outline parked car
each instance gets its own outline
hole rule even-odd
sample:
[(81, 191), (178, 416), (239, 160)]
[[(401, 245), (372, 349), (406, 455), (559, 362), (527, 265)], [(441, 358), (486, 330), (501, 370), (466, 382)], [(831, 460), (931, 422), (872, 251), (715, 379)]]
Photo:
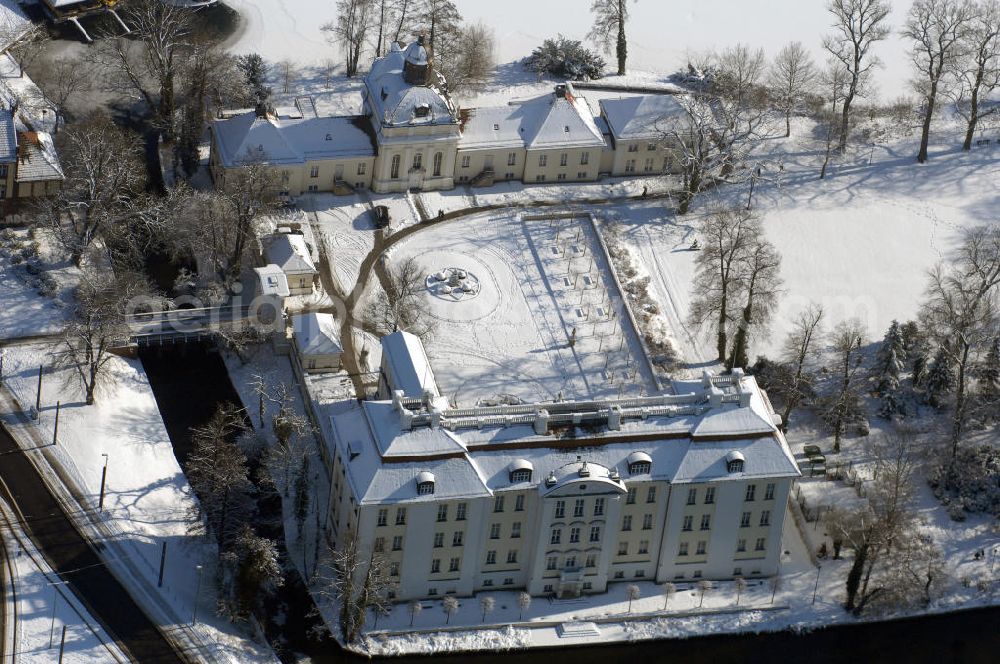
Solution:
[(390, 222), (390, 216), (388, 208), (383, 205), (376, 205), (373, 211), (375, 222), (375, 226), (378, 228), (385, 228), (389, 226)]

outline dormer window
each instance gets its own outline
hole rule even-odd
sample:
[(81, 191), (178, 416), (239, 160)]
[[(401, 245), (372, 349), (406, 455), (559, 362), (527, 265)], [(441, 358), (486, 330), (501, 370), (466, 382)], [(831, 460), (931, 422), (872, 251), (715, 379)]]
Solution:
[(414, 112), (416, 117), (427, 117), (430, 113), (430, 105), (425, 103), (415, 106)]
[(328, 134), (325, 135), (325, 140), (327, 141), (331, 141), (332, 139), (332, 135), (328, 133)]
[(494, 123), (493, 128), (494, 131), (498, 131), (499, 129), (499, 125), (498, 123)]
[(745, 464), (745, 459), (741, 452), (733, 451), (726, 456), (726, 467), (728, 473), (740, 473), (744, 472)]
[(627, 459), (628, 470), (630, 475), (640, 475), (651, 473), (652, 459), (646, 452), (633, 452)]
[(517, 459), (511, 463), (508, 469), (510, 483), (514, 484), (524, 482), (530, 482), (533, 471), (533, 465), (528, 461), (524, 459)]
[(435, 488), (435, 479), (433, 474), (427, 471), (423, 471), (417, 475), (416, 481), (417, 487), (417, 495), (430, 495), (434, 494)]
[(567, 124), (567, 126), (564, 126), (564, 131), (565, 133), (569, 133), (570, 132), (570, 128)]

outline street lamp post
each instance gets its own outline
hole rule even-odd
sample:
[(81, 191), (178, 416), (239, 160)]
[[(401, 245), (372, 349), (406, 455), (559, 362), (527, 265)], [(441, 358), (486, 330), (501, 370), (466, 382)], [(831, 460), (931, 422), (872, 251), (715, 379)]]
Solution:
[(818, 588), (819, 579), (822, 566), (818, 564), (817, 567), (817, 573), (812, 600), (813, 605), (815, 604)]
[(192, 625), (197, 624), (197, 616), (198, 604), (202, 582), (203, 565), (196, 565), (197, 575), (197, 582), (192, 619)]
[(106, 483), (108, 464), (108, 453), (102, 453), (104, 460), (104, 466), (103, 466), (99, 500), (99, 511), (103, 511), (104, 506)]

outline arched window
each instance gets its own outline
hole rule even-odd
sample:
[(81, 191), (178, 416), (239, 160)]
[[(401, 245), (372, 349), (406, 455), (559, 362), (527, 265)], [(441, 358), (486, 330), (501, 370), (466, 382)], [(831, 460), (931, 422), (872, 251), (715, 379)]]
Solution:
[(412, 168), (415, 170), (422, 168), (422, 153), (418, 152), (419, 153), (414, 154)]
[(400, 163), (401, 159), (400, 155), (397, 154), (392, 156), (390, 175), (391, 179), (397, 179), (399, 176)]
[(529, 461), (522, 459), (517, 459), (510, 464), (508, 468), (510, 482), (513, 483), (527, 482), (531, 480), (533, 466)]
[(418, 495), (430, 495), (434, 493), (435, 479), (433, 474), (427, 471), (423, 471), (417, 475), (416, 482)]
[(652, 460), (650, 456), (644, 452), (633, 452), (627, 459), (629, 474), (634, 475), (648, 474), (651, 472)]
[(433, 159), (433, 176), (441, 176), (441, 171), (443, 158), (443, 154), (440, 152), (435, 152)]
[(743, 454), (737, 451), (731, 451), (726, 458), (726, 467), (728, 473), (744, 473), (745, 461)]

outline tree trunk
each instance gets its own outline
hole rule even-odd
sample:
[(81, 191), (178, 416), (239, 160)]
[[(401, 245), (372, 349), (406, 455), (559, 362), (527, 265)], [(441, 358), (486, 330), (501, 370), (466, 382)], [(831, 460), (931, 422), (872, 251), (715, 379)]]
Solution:
[(168, 142), (172, 142), (175, 136), (174, 127), (175, 91), (174, 90), (174, 76), (173, 72), (166, 72), (161, 81), (159, 111), (160, 118), (163, 125), (164, 141)]
[(726, 355), (728, 347), (728, 337), (726, 329), (727, 319), (726, 313), (728, 304), (728, 298), (725, 292), (726, 285), (722, 284), (723, 292), (720, 304), (720, 311), (717, 332), (717, 350), (718, 362), (726, 362)]
[(959, 363), (954, 412), (950, 438), (951, 448), (951, 458), (949, 466), (949, 483), (953, 485), (956, 479), (956, 468), (958, 447), (963, 432), (966, 403), (966, 373), (970, 349), (970, 344), (964, 335), (960, 335), (958, 340), (962, 347), (961, 359)]
[(785, 138), (790, 137), (790, 123), (791, 109), (785, 111), (785, 117), (786, 131)]
[(628, 0), (618, 0), (618, 23), (617, 46), (616, 51), (618, 66), (618, 76), (624, 76), (626, 72), (627, 42), (625, 32), (625, 15), (626, 9), (625, 4)]
[(917, 157), (918, 163), (925, 163), (927, 159), (930, 127), (933, 115), (938, 83), (936, 77), (931, 83), (931, 87), (926, 99), (926, 107), (922, 127), (919, 151)]
[(846, 596), (845, 609), (849, 611), (854, 611), (856, 606), (856, 600), (868, 554), (868, 545), (864, 545), (855, 550), (855, 556), (846, 579)]
[[(850, 108), (856, 95), (858, 82), (858, 74), (852, 73), (851, 82), (847, 93), (844, 99), (841, 114), (841, 132), (838, 144), (838, 152), (845, 152), (849, 128)], [(859, 65), (856, 61), (854, 72), (857, 72)]]
[(984, 74), (984, 68), (981, 64), (977, 69), (975, 83), (972, 88), (970, 99), (969, 119), (962, 150), (967, 151), (971, 150), (972, 143), (977, 126), (979, 117), (979, 91)]

